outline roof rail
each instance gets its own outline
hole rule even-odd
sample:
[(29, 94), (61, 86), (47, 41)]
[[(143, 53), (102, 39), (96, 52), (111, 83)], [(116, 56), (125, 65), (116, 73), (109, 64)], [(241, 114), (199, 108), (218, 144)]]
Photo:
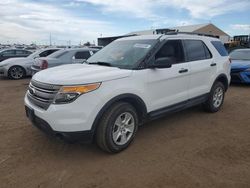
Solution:
[(193, 35), (204, 36), (216, 38), (219, 38), (219, 36), (214, 36), (216, 35), (202, 33), (192, 32), (179, 32), (178, 30), (173, 32), (172, 31), (170, 32), (166, 32), (165, 36), (166, 35), (171, 35), (184, 34)]

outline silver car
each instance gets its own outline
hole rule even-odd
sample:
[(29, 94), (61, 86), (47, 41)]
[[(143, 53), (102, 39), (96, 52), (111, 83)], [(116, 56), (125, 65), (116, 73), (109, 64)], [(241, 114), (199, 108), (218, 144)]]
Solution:
[(33, 64), (31, 68), (32, 70), (32, 75), (39, 71), (52, 67), (68, 64), (78, 63), (82, 63), (84, 62), (91, 56), (98, 51), (98, 49), (88, 48), (76, 48), (72, 49), (63, 49), (56, 52), (52, 54), (45, 58), (37, 58)]
[(31, 76), (31, 67), (34, 62), (36, 58), (43, 57), (45, 57), (61, 49), (57, 48), (49, 48), (47, 49), (42, 49), (35, 52), (31, 54), (27, 57), (13, 58), (8, 59), (1, 62), (0, 63), (0, 76), (3, 76), (8, 77), (12, 79), (20, 79), (26, 76)]

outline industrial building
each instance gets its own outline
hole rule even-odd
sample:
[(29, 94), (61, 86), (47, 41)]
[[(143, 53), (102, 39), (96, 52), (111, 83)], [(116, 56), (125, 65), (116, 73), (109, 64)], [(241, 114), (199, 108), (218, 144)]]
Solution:
[(182, 32), (198, 33), (203, 34), (212, 35), (219, 38), (223, 43), (228, 43), (230, 40), (230, 36), (225, 32), (220, 29), (213, 24), (212, 23), (209, 23), (205, 24), (191, 25), (185, 26), (181, 26), (169, 28), (155, 29), (154, 29), (139, 31), (132, 32), (125, 35), (110, 37), (106, 37), (98, 38), (98, 45), (103, 46), (105, 46), (114, 40), (119, 38), (124, 37), (138, 35), (147, 35), (162, 34), (166, 34), (166, 33), (175, 31)]

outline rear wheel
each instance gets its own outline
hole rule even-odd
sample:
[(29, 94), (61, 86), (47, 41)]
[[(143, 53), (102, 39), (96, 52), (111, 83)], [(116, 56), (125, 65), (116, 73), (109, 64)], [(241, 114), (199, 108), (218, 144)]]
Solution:
[(117, 153), (127, 148), (129, 145), (133, 140), (137, 131), (138, 125), (138, 117), (136, 111), (133, 106), (128, 103), (122, 102), (120, 102), (115, 104), (105, 112), (103, 116), (100, 121), (99, 125), (97, 129), (96, 138), (97, 145), (103, 150), (112, 153)]
[(209, 97), (205, 104), (204, 105), (205, 110), (213, 113), (219, 111), (222, 105), (223, 105), (225, 93), (225, 86), (220, 82), (216, 82), (213, 86), (210, 92)]
[(9, 78), (17, 80), (18, 79), (20, 79), (24, 77), (25, 75), (25, 71), (22, 67), (18, 66), (13, 66), (9, 68), (8, 74)]

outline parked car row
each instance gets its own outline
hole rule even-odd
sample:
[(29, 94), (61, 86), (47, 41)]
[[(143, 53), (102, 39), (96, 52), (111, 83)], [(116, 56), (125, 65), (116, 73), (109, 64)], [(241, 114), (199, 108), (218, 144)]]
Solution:
[(80, 48), (76, 49), (67, 49), (58, 51), (54, 53), (47, 57), (41, 58), (37, 58), (33, 64), (31, 68), (32, 70), (32, 74), (34, 74), (39, 71), (45, 69), (61, 65), (78, 63), (82, 63), (85, 61), (92, 55), (98, 51), (98, 49), (88, 48)]
[[(9, 59), (3, 60), (5, 61), (0, 62), (0, 76), (4, 76), (13, 79), (20, 79), (26, 76), (30, 76), (41, 70), (51, 67), (68, 64), (77, 63), (82, 63), (85, 61), (99, 49), (89, 48), (62, 49), (58, 48), (48, 48), (46, 49), (39, 50), (33, 53), (27, 53), (27, 55), (30, 54), (28, 57), (24, 56), (8, 56)], [(20, 54), (19, 50), (20, 51), (26, 51), (24, 50), (20, 50), (14, 49), (10, 50), (6, 50), (1, 53), (6, 54), (4, 53), (10, 54), (10, 51), (13, 53)]]

